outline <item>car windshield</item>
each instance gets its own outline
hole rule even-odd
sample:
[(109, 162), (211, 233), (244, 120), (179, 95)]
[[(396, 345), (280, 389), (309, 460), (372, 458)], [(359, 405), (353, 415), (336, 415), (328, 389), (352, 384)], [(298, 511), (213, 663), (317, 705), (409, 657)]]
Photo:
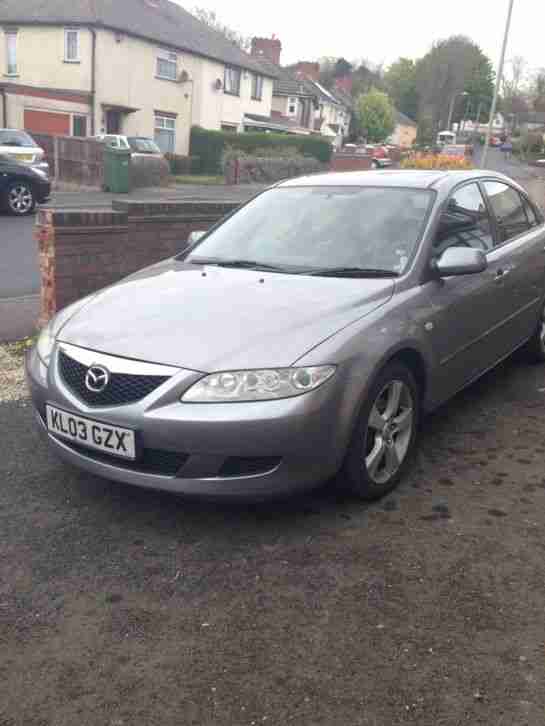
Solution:
[(194, 247), (182, 259), (195, 263), (210, 261), (214, 264), (244, 262), (245, 266), (275, 267), (291, 272), (332, 274), (336, 269), (341, 274), (360, 272), (400, 274), (404, 272), (419, 243), (433, 192), (417, 189), (362, 187), (279, 187), (265, 192), (250, 202)]
[(144, 138), (136, 137), (128, 137), (128, 142), (130, 147), (134, 152), (141, 153), (145, 153), (160, 154), (161, 152), (159, 148), (153, 140)]
[(6, 130), (0, 130), (0, 146), (22, 147), (29, 148), (35, 148), (38, 146), (33, 139), (26, 133), (22, 131)]

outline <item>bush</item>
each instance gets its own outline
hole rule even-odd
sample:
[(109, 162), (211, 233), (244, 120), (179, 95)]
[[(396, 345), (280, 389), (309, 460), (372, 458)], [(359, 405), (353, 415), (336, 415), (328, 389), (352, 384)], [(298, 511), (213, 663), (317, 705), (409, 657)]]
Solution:
[(198, 174), (200, 171), (200, 158), (196, 156), (184, 156), (171, 153), (164, 154), (170, 166), (171, 175), (181, 175)]
[(258, 150), (260, 155), (269, 156), (282, 148), (298, 151), (301, 155), (311, 157), (325, 163), (329, 163), (333, 152), (330, 142), (316, 135), (305, 136), (267, 133), (248, 133), (234, 134), (229, 132), (211, 131), (195, 126), (191, 131), (190, 152), (192, 156), (198, 156), (201, 161), (201, 172), (207, 174), (217, 174), (221, 172), (222, 156), (226, 147), (230, 147), (254, 156)]
[(418, 155), (404, 159), (400, 164), (400, 168), (405, 169), (428, 170), (438, 169), (441, 170), (466, 170), (475, 168), (473, 163), (466, 158), (456, 157), (439, 154), (431, 154), (429, 155)]

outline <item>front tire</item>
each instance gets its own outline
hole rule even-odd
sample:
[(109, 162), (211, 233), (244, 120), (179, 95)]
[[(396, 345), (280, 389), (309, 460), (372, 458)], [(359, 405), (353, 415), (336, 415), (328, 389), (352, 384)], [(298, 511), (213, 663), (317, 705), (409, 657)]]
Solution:
[(409, 369), (401, 363), (393, 362), (385, 367), (375, 380), (363, 405), (347, 454), (341, 475), (350, 491), (365, 500), (379, 499), (393, 489), (404, 475), (414, 448), (417, 434), (419, 414), (419, 391), (413, 376)]
[(25, 216), (31, 214), (34, 210), (36, 206), (36, 199), (32, 185), (25, 181), (14, 181), (8, 185), (6, 193), (6, 205), (8, 213), (15, 216)]
[(545, 362), (545, 305), (542, 309), (539, 320), (532, 338), (529, 339), (524, 348), (524, 350), (529, 360), (534, 363), (541, 363)]

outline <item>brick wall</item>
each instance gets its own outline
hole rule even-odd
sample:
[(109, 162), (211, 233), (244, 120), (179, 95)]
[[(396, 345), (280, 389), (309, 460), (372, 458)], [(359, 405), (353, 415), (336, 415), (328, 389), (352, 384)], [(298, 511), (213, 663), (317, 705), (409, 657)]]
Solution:
[(187, 202), (167, 203), (126, 201), (113, 203), (111, 211), (90, 211), (40, 210), (37, 217), (36, 238), (38, 242), (41, 283), (41, 308), (39, 325), (43, 325), (60, 309), (82, 297), (117, 281), (144, 267), (174, 255), (185, 247), (190, 233), (196, 230), (206, 230), (238, 206), (239, 202)]
[(309, 174), (328, 171), (326, 165), (313, 158), (261, 158), (244, 156), (239, 159), (231, 159), (225, 163), (225, 184), (272, 183)]
[(362, 154), (349, 154), (337, 153), (332, 158), (330, 169), (332, 171), (338, 172), (349, 171), (359, 171), (371, 169), (372, 163), (372, 157)]

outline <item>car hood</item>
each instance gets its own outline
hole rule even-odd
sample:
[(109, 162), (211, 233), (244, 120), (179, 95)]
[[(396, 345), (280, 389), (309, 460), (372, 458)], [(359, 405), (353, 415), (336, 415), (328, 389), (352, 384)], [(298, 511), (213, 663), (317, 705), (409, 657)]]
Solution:
[(174, 260), (168, 260), (138, 273), (96, 294), (65, 323), (59, 334), (59, 340), (90, 349), (123, 357), (175, 366), (205, 372), (234, 369), (290, 366), (308, 351), (356, 320), (368, 314), (387, 301), (393, 294), (394, 284), (391, 279), (354, 279), (291, 275), (214, 267), (201, 268)]

